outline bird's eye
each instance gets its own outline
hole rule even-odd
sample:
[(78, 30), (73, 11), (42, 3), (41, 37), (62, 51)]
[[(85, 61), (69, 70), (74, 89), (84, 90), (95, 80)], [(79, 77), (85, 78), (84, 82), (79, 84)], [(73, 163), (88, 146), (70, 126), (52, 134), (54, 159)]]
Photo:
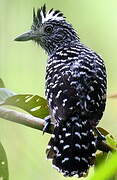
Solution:
[(51, 33), (53, 31), (53, 27), (51, 26), (46, 26), (45, 29), (44, 29), (46, 33)]

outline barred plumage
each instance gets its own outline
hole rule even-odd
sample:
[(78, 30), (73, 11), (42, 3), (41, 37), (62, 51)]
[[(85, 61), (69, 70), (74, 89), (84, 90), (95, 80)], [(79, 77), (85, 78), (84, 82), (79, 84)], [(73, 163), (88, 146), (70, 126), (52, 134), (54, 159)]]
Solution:
[(65, 176), (74, 176), (81, 177), (87, 174), (90, 166), (94, 164), (96, 148), (96, 142), (97, 138), (94, 134), (94, 129), (97, 125), (103, 114), (105, 108), (107, 83), (106, 80), (106, 72), (105, 67), (103, 61), (99, 55), (98, 55), (92, 50), (81, 43), (79, 38), (77, 34), (70, 24), (67, 22), (63, 16), (63, 13), (58, 10), (51, 9), (50, 11), (46, 12), (45, 4), (41, 9), (38, 9), (37, 14), (33, 10), (33, 24), (30, 32), (24, 34), (15, 39), (19, 41), (26, 40), (33, 40), (44, 48), (48, 54), (48, 61), (46, 71), (46, 96), (48, 101), (48, 105), (50, 110), (50, 118), (54, 123), (54, 133), (50, 139), (46, 153), (47, 153), (47, 158), (52, 159), (52, 163), (55, 168)]
[(72, 176), (77, 175), (77, 177), (81, 177), (86, 174), (87, 174), (89, 167), (94, 164), (95, 155), (96, 147), (94, 133), (87, 120), (80, 117), (77, 114), (67, 120), (65, 123), (61, 122), (60, 121), (59, 126), (56, 126), (54, 132), (55, 136), (50, 139), (49, 145), (46, 151), (48, 159), (52, 159), (53, 167), (54, 167), (65, 176)]

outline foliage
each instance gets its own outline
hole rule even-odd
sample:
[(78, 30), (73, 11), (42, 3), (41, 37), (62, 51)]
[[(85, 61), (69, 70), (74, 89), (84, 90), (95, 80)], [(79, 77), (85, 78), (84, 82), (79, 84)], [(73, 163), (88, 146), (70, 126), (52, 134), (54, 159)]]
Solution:
[[(13, 95), (9, 94), (9, 97), (5, 99), (5, 101), (0, 104), (3, 105), (9, 105), (18, 107), (26, 111), (32, 115), (36, 117), (43, 118), (47, 116), (48, 116), (49, 112), (47, 104), (47, 101), (43, 98), (37, 95), (25, 94)], [(4, 89), (5, 92), (8, 90)]]
[(93, 176), (92, 176), (90, 180), (117, 180), (117, 152), (115, 153), (108, 153), (107, 157), (103, 163), (101, 164), (100, 165), (97, 169)]
[(5, 88), (5, 85), (2, 79), (0, 77), (0, 88)]
[(0, 180), (8, 180), (9, 178), (8, 168), (8, 164), (6, 154), (4, 149), (1, 143), (0, 144)]

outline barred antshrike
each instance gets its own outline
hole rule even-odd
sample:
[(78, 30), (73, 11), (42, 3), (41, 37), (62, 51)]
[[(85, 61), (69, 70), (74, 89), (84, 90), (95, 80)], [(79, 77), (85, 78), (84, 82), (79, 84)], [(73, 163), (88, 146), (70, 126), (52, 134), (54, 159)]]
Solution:
[(37, 10), (37, 14), (33, 9), (33, 23), (30, 31), (19, 36), (14, 40), (19, 41), (25, 41), (32, 40), (41, 45), (43, 49), (47, 52), (48, 56), (48, 61), (46, 71), (46, 96), (48, 101), (48, 105), (50, 110), (50, 118), (54, 123), (54, 133), (51, 138), (47, 150), (47, 158), (52, 159), (52, 163), (55, 168), (65, 176), (74, 176), (81, 177), (87, 174), (89, 167), (94, 164), (95, 155), (96, 149), (96, 142), (97, 138), (94, 134), (94, 129), (98, 123), (102, 116), (105, 108), (107, 83), (106, 80), (106, 72), (103, 59), (92, 50), (81, 43), (79, 37), (76, 32), (71, 25), (65, 19), (62, 12), (52, 9), (46, 12), (46, 5)]

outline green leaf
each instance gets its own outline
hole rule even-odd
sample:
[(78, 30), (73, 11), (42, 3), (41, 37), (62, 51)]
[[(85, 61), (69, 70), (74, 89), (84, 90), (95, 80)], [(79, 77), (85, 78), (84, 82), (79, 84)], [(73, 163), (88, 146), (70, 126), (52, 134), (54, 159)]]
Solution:
[(0, 88), (5, 88), (5, 86), (3, 81), (0, 77)]
[[(106, 140), (106, 144), (113, 149), (113, 151), (109, 151), (108, 153), (99, 152), (99, 150), (96, 154), (96, 158), (95, 169), (96, 170), (94, 176), (89, 180), (116, 180), (117, 178), (117, 162), (116, 164), (117, 160), (117, 142), (115, 138), (106, 130), (102, 128), (98, 127), (98, 129), (102, 135), (104, 135)], [(116, 154), (114, 153), (115, 151), (116, 153)]]
[(5, 88), (0, 88), (0, 104), (2, 104), (7, 98), (12, 96), (16, 94), (11, 91)]
[(108, 132), (108, 131), (101, 127), (97, 127), (97, 128), (100, 132), (101, 134), (105, 136), (111, 133)]
[(49, 111), (47, 103), (47, 101), (43, 98), (37, 95), (25, 94), (16, 95), (11, 91), (5, 88), (0, 88), (0, 105), (9, 105), (13, 106), (18, 107), (26, 111), (32, 115), (38, 117), (43, 118), (49, 115)]
[(110, 134), (109, 133), (106, 137), (106, 141), (108, 145), (112, 147), (113, 149), (117, 150), (117, 142), (115, 138)]
[(95, 169), (103, 162), (105, 161), (107, 157), (107, 153), (105, 153), (100, 151), (96, 153), (96, 158), (95, 165)]
[(32, 115), (40, 118), (43, 118), (49, 115), (49, 111), (47, 103), (47, 101), (43, 98), (37, 95), (33, 96), (35, 95), (27, 94), (22, 94), (20, 95), (15, 95), (10, 97), (6, 99), (4, 103), (1, 105), (10, 105), (18, 107), (26, 111)]
[(104, 161), (97, 169), (94, 174), (89, 180), (110, 180), (108, 179), (112, 180), (110, 179), (117, 174), (117, 152), (115, 153), (113, 153), (111, 157), (107, 158), (109, 159), (105, 161), (107, 162)]
[(113, 153), (109, 151), (107, 154), (106, 161), (107, 161), (111, 158)]
[(0, 144), (0, 180), (8, 180), (9, 178), (8, 165), (6, 154), (4, 149), (1, 143)]
[(117, 150), (117, 140), (106, 130), (104, 128), (98, 127), (97, 129), (99, 130), (101, 134), (105, 136), (106, 142), (113, 150)]

